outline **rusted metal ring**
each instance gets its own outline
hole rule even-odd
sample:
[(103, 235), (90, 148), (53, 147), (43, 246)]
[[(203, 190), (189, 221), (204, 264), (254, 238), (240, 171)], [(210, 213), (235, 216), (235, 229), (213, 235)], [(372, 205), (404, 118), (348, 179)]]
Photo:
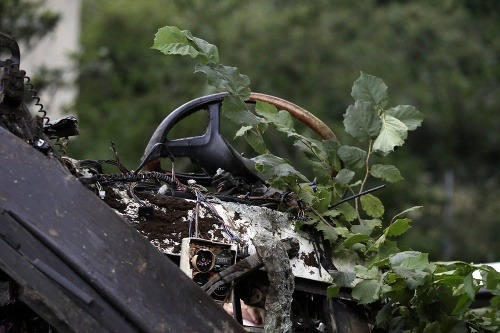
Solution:
[(339, 141), (337, 137), (331, 129), (322, 121), (314, 115), (308, 111), (301, 107), (286, 100), (273, 96), (265, 94), (252, 92), (250, 95), (250, 101), (260, 101), (269, 103), (275, 106), (280, 110), (284, 110), (288, 112), (295, 118), (309, 127), (323, 139), (332, 139), (336, 141)]

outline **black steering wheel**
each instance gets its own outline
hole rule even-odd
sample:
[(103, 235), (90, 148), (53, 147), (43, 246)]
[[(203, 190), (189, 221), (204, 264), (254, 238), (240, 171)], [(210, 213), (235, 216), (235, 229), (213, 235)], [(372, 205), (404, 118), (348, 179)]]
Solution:
[[(141, 168), (144, 164), (150, 170), (154, 170), (160, 158), (165, 157), (187, 157), (200, 166), (208, 175), (213, 176), (220, 168), (236, 177), (240, 177), (251, 183), (258, 181), (265, 182), (265, 178), (254, 169), (253, 161), (240, 155), (220, 134), (220, 118), (222, 102), (227, 93), (217, 93), (192, 100), (181, 106), (168, 115), (157, 128), (148, 143), (141, 161)], [(305, 124), (318, 134), (323, 139), (336, 139), (335, 133), (319, 119), (304, 109), (292, 103), (273, 96), (257, 93), (252, 93), (246, 104), (255, 104), (257, 100), (267, 102), (282, 110), (286, 110), (294, 117)], [(207, 128), (203, 135), (171, 140), (167, 138), (168, 134), (177, 123), (194, 113), (202, 110), (209, 111), (209, 120)]]

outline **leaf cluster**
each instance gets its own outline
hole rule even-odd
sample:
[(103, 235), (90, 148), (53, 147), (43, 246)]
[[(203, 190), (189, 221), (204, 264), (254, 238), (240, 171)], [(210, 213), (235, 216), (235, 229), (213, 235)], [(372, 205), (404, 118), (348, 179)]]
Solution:
[[(409, 132), (419, 128), (424, 116), (414, 107), (409, 105), (389, 106), (388, 88), (381, 79), (363, 73), (354, 83), (351, 94), (355, 103), (347, 108), (343, 122), (345, 131), (359, 142), (358, 146), (341, 145), (337, 140), (315, 140), (296, 132), (290, 114), (266, 103), (257, 103), (254, 115), (244, 104), (250, 93), (248, 77), (239, 73), (236, 68), (220, 65), (217, 47), (174, 27), (166, 27), (159, 30), (155, 37), (154, 48), (166, 54), (187, 55), (200, 60), (194, 70), (206, 75), (209, 84), (219, 90), (229, 92), (222, 107), (226, 116), (241, 126), (235, 136), (244, 136), (259, 155), (254, 159), (257, 170), (267, 176), (271, 186), (294, 193), (300, 201), (298, 216), (307, 216), (296, 221), (296, 229), (313, 229), (331, 243), (335, 255), (348, 253), (364, 264), (355, 267), (354, 272), (329, 271), (334, 281), (326, 293), (334, 298), (342, 287), (352, 288), (352, 296), (362, 304), (369, 304), (374, 311), (374, 323), (379, 327), (395, 330), (400, 329), (417, 332), (493, 331), (499, 327), (497, 316), (500, 306), (500, 274), (486, 266), (477, 266), (461, 262), (430, 263), (426, 253), (401, 249), (394, 240), (409, 230), (411, 223), (410, 215), (421, 206), (411, 207), (396, 215), (387, 223), (383, 223), (385, 207), (379, 198), (365, 190), (370, 182), (396, 182), (404, 179), (396, 166), (372, 161), (376, 158), (382, 159), (404, 144)], [(316, 178), (310, 181), (286, 160), (268, 152), (262, 134), (271, 126), (294, 141), (294, 147), (306, 155)], [(468, 309), (478, 290), (483, 287), (491, 290), (495, 296), (491, 302), (491, 307), (480, 313)], [(481, 279), (474, 278), (473, 273), (478, 270), (483, 274)], [(343, 198), (351, 194), (353, 203)]]
[(208, 84), (220, 91), (227, 91), (230, 95), (225, 99), (223, 107), (225, 115), (238, 124), (255, 124), (257, 121), (255, 116), (248, 109), (244, 101), (249, 98), (250, 92), (250, 80), (247, 76), (240, 73), (237, 68), (219, 64), (219, 54), (216, 46), (196, 37), (193, 37), (190, 31), (180, 29), (174, 26), (167, 26), (158, 30), (155, 36), (152, 48), (158, 50), (167, 55), (174, 55), (189, 56), (200, 61), (195, 67), (195, 73), (202, 73), (206, 76)]
[[(356, 276), (360, 279), (354, 286), (354, 275), (335, 271), (331, 272), (335, 282), (331, 289), (330, 296), (336, 295), (340, 287), (352, 287), (352, 296), (362, 304), (370, 304), (374, 313), (374, 321), (377, 327), (393, 331), (403, 330), (410, 332), (497, 332), (500, 328), (500, 322), (498, 318), (500, 294), (499, 273), (489, 266), (475, 265), (463, 262), (429, 262), (427, 254), (416, 251), (404, 251), (395, 253), (380, 261), (367, 265), (355, 267)], [(487, 289), (494, 294), (490, 306), (479, 310), (470, 308), (481, 288)]]
[[(116, 143), (123, 163), (133, 169), (138, 163), (150, 136), (169, 111), (196, 97), (214, 91), (203, 81), (203, 74), (189, 75), (191, 57), (168, 57), (150, 49), (152, 37), (165, 22), (182, 28), (217, 45), (221, 62), (237, 66), (241, 72), (250, 76), (252, 90), (282, 97), (310, 110), (332, 128), (343, 144), (358, 145), (343, 131), (342, 116), (351, 102), (350, 89), (360, 70), (381, 77), (391, 90), (391, 105), (410, 104), (426, 111), (423, 126), (410, 134), (402, 147), (385, 159), (385, 163), (397, 166), (406, 180), (376, 193), (386, 205), (386, 214), (393, 215), (416, 202), (427, 207), (413, 217), (411, 235), (403, 235), (400, 242), (428, 253), (434, 259), (485, 262), (497, 261), (500, 245), (494, 233), (483, 232), (499, 228), (498, 173), (500, 137), (494, 129), (500, 126), (498, 89), (500, 44), (497, 37), (500, 23), (498, 1), (469, 1), (459, 0), (426, 2), (365, 0), (357, 1), (294, 1), (285, 6), (275, 1), (161, 1), (149, 2), (128, 0), (110, 1), (84, 0), (82, 4), (81, 47), (76, 60), (78, 95), (72, 113), (78, 116), (81, 133), (79, 139), (69, 143), (68, 154), (80, 158), (109, 158), (109, 139)], [(280, 135), (271, 130), (264, 136), (271, 150), (310, 178), (314, 178), (301, 153), (287, 140), (278, 140)], [(179, 124), (179, 138), (197, 135), (205, 129), (204, 122), (192, 122), (189, 127)], [(445, 197), (443, 182), (445, 174), (454, 176), (453, 197)], [(240, 139), (231, 142), (234, 148), (252, 157), (251, 147)], [(450, 224), (444, 221), (443, 210), (451, 206)], [(191, 164), (178, 162), (178, 168), (192, 173)], [(12, 10), (0, 10), (9, 26)], [(470, 220), (475, 220), (476, 228), (470, 229)], [(8, 0), (1, 3), (27, 2), (19, 0)], [(236, 132), (233, 125), (222, 130)], [(50, 115), (50, 105), (45, 105)]]

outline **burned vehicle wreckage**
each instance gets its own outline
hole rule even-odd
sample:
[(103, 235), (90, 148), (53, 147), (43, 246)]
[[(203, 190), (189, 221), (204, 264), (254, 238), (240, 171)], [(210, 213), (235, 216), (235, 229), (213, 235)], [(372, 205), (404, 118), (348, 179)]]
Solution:
[[(264, 176), (255, 171), (250, 160), (238, 154), (220, 134), (220, 109), (225, 93), (202, 97), (186, 103), (168, 115), (152, 136), (137, 171), (129, 171), (121, 164), (116, 152), (114, 161), (76, 160), (58, 153), (56, 142), (78, 134), (76, 118), (68, 117), (55, 122), (49, 121), (20, 63), (19, 47), (11, 37), (0, 34), (0, 47), (10, 52), (10, 58), (0, 60), (0, 257), (0, 332), (202, 332), (275, 331), (308, 332), (369, 332), (365, 315), (346, 292), (333, 299), (326, 298), (326, 288), (332, 280), (328, 270), (352, 270), (352, 264), (330, 258), (329, 244), (319, 235), (293, 229), (293, 214), (277, 211), (278, 204), (299, 205), (293, 196), (268, 187)], [(286, 101), (266, 95), (253, 93), (248, 103), (263, 100), (287, 111), (326, 139), (334, 135), (324, 124), (306, 111)], [(199, 136), (170, 140), (167, 135), (174, 125), (196, 112), (209, 113), (206, 132)], [(161, 158), (174, 160), (180, 157), (190, 159), (205, 171), (199, 175), (163, 170), (159, 162)], [(250, 325), (241, 312), (265, 308), (263, 323), (254, 322)], [(25, 101), (25, 86), (30, 87), (27, 99), (35, 98), (39, 116), (32, 116)], [(103, 162), (116, 166), (117, 173), (103, 173)]]

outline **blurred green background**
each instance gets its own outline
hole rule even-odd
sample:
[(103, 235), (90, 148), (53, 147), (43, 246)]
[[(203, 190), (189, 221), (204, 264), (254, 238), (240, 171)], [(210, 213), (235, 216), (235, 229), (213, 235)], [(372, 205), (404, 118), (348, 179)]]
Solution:
[[(405, 179), (378, 193), (386, 205), (388, 218), (409, 206), (424, 205), (403, 241), (412, 248), (429, 253), (434, 260), (462, 260), (478, 262), (500, 261), (500, 203), (499, 199), (500, 129), (499, 103), (500, 87), (500, 0), (443, 0), (413, 1), (369, 0), (347, 1), (236, 1), (232, 0), (122, 1), (82, 0), (81, 52), (75, 56), (79, 93), (71, 112), (78, 116), (81, 135), (69, 145), (69, 155), (80, 158), (111, 159), (110, 141), (114, 142), (125, 165), (132, 169), (136, 168), (151, 134), (167, 114), (187, 101), (211, 92), (202, 75), (193, 74), (194, 62), (189, 59), (165, 56), (151, 48), (155, 32), (161, 27), (172, 24), (218, 46), (222, 64), (237, 67), (252, 80), (251, 90), (277, 96), (291, 101), (309, 110), (327, 123), (347, 145), (352, 141), (342, 131), (342, 114), (353, 101), (350, 95), (352, 85), (362, 72), (379, 77), (389, 86), (390, 105), (411, 104), (425, 115), (423, 126), (409, 135), (406, 145), (392, 154), (390, 162), (399, 167)], [(302, 159), (285, 140), (276, 149), (294, 164)]]

